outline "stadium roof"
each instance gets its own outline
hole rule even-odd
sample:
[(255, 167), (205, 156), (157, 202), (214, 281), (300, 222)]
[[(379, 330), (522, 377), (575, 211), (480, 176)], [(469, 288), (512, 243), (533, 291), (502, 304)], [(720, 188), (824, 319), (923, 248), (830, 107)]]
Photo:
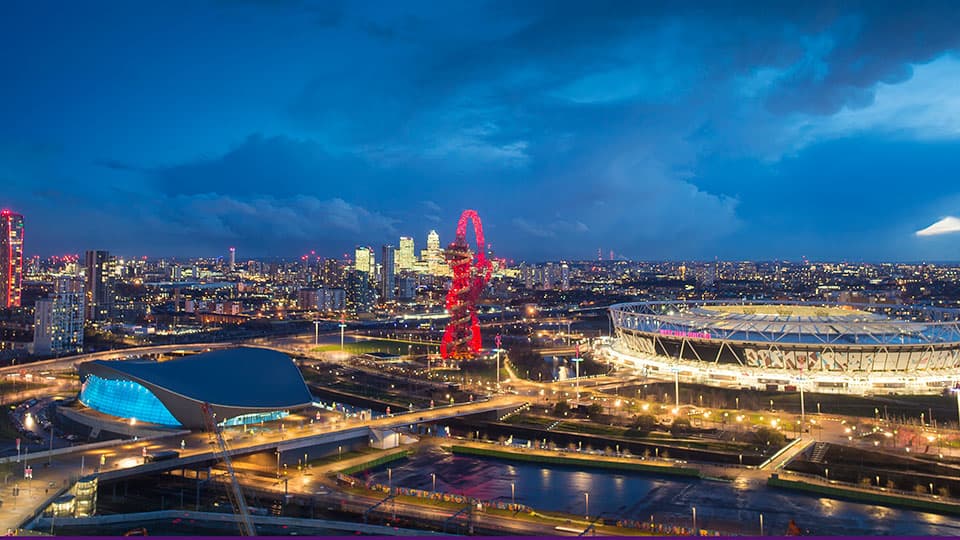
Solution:
[(312, 398), (299, 370), (289, 356), (280, 352), (257, 348), (235, 348), (193, 355), (163, 362), (134, 360), (130, 361), (111, 361), (97, 360), (90, 362), (121, 373), (133, 379), (139, 379), (194, 400), (219, 405), (241, 407), (292, 407), (312, 402)]
[[(665, 302), (639, 302), (613, 305), (610, 309), (616, 326), (646, 332), (737, 341), (765, 341), (785, 343), (883, 345), (923, 345), (960, 342), (960, 311), (929, 308), (923, 306), (857, 305), (858, 309), (848, 309), (841, 304), (789, 302), (766, 302), (736, 303), (729, 301), (669, 301)], [(884, 310), (915, 311), (921, 318), (920, 322), (893, 318), (879, 312)]]

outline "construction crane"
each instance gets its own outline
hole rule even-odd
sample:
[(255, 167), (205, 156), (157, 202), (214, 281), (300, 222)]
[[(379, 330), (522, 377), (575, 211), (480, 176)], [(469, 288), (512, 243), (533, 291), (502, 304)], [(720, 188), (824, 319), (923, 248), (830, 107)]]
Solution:
[(209, 403), (204, 402), (201, 406), (207, 431), (215, 438), (220, 456), (227, 469), (230, 479), (230, 487), (226, 492), (238, 520), (241, 536), (256, 536), (256, 530), (234, 470), (227, 445), (220, 427), (216, 422), (215, 414), (211, 409)]

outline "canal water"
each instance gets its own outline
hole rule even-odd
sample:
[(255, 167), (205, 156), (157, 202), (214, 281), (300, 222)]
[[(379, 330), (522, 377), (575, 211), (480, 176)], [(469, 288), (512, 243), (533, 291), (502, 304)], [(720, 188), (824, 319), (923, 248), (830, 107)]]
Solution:
[(760, 514), (763, 514), (764, 534), (783, 535), (791, 518), (802, 529), (816, 535), (960, 535), (960, 523), (946, 516), (840, 501), (771, 488), (755, 483), (660, 478), (636, 473), (615, 473), (607, 471), (585, 471), (577, 469), (454, 455), (430, 446), (408, 460), (391, 465), (391, 473), (383, 467), (360, 474), (364, 478), (387, 485), (391, 476), (394, 486), (431, 490), (436, 474), (436, 491), (461, 494), (482, 500), (510, 501), (512, 488), (516, 502), (544, 511), (557, 511), (583, 516), (588, 502), (590, 515), (594, 517), (599, 513), (607, 520), (627, 519), (680, 526), (690, 527), (695, 507), (698, 527), (730, 534), (756, 535), (760, 533)]

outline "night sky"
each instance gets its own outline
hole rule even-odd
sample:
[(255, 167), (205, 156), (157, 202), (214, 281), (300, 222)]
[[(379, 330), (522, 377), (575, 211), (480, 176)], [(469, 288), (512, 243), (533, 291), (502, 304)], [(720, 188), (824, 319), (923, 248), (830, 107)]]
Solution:
[(400, 235), (414, 236), (420, 250), (431, 228), (448, 244), (462, 209), (477, 209), (496, 254), (518, 260), (593, 259), (600, 248), (631, 259), (960, 260), (960, 210), (960, 2), (663, 2), (634, 0), (300, 2), (294, 1), (7, 1), (0, 3), (0, 206), (25, 214), (27, 254), (52, 255), (102, 249), (133, 256), (223, 255), (232, 244), (240, 258), (352, 252), (354, 245), (396, 244)]

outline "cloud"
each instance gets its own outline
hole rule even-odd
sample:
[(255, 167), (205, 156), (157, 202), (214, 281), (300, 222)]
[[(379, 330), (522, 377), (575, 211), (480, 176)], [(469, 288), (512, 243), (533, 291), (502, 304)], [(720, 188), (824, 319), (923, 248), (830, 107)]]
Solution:
[(552, 238), (556, 236), (554, 232), (540, 225), (535, 224), (523, 218), (514, 218), (511, 222), (518, 230), (530, 236), (541, 238)]
[(797, 138), (797, 146), (802, 146), (812, 142), (864, 133), (881, 134), (916, 140), (960, 140), (960, 98), (955, 90), (960, 84), (960, 58), (953, 55), (945, 55), (930, 63), (916, 66), (910, 79), (904, 82), (893, 84), (879, 83), (874, 90), (875, 97), (868, 106), (856, 108), (847, 107), (828, 117), (804, 117), (788, 128)]
[(916, 236), (935, 236), (960, 232), (960, 218), (951, 216), (948, 216), (929, 226), (916, 232)]

